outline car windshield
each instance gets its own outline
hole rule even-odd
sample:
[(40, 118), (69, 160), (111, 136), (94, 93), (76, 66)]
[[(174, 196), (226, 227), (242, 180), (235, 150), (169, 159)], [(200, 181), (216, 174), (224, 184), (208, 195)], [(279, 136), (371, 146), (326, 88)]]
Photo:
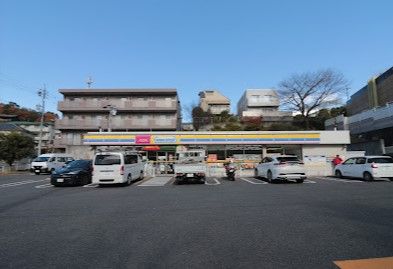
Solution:
[(97, 155), (95, 159), (95, 165), (117, 165), (121, 163), (120, 156), (121, 155), (117, 155), (107, 154), (105, 155)]
[(80, 160), (76, 160), (71, 162), (66, 165), (66, 168), (82, 168), (86, 167), (89, 163), (88, 161)]
[(298, 158), (294, 156), (295, 157), (277, 157), (277, 160), (280, 162), (300, 162)]
[(49, 160), (49, 157), (38, 157), (33, 160), (35, 162), (45, 162)]
[(389, 157), (384, 157), (386, 158), (381, 157), (379, 158), (371, 158), (367, 161), (370, 163), (393, 163), (393, 159)]

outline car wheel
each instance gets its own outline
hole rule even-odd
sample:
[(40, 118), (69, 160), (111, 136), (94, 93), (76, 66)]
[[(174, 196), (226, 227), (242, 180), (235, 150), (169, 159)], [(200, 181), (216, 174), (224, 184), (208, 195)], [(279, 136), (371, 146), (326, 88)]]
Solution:
[(90, 180), (88, 175), (86, 175), (83, 180), (82, 183), (82, 185), (86, 185), (90, 183)]
[(335, 173), (335, 177), (340, 178), (342, 178), (343, 177), (341, 171), (340, 170), (336, 170)]
[(132, 178), (131, 174), (128, 174), (127, 178), (127, 182), (124, 184), (127, 186), (131, 185), (132, 179)]
[(144, 176), (144, 172), (142, 171), (141, 170), (140, 175), (138, 179), (139, 180), (143, 180)]
[(258, 169), (255, 168), (254, 171), (254, 178), (258, 178), (257, 179), (259, 178), (258, 172)]
[(273, 183), (274, 182), (272, 172), (269, 170), (267, 173), (267, 179), (269, 183)]
[(304, 179), (297, 179), (296, 182), (299, 183), (303, 183), (304, 181)]
[(50, 170), (50, 174), (54, 174), (53, 173), (55, 170), (55, 168), (53, 168)]
[(363, 177), (364, 180), (367, 181), (373, 181), (373, 179), (372, 175), (368, 172), (364, 172)]

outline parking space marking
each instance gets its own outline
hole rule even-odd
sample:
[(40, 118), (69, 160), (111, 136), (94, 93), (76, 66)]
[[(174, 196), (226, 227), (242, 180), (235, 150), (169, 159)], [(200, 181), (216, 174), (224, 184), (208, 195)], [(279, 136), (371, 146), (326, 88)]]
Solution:
[(303, 183), (309, 183), (313, 184), (317, 182), (310, 180), (306, 179), (306, 181), (305, 179)]
[(260, 184), (269, 184), (267, 182), (261, 181), (255, 182), (245, 178), (239, 178), (242, 180), (252, 184), (257, 184), (255, 185)]
[(339, 182), (352, 183), (364, 183), (364, 181), (356, 180), (348, 180), (344, 179), (334, 178), (324, 177), (326, 178), (319, 178), (317, 179), (324, 180), (335, 181)]
[(99, 185), (95, 183), (91, 183), (89, 184), (83, 185), (82, 187), (88, 188), (89, 187), (94, 188), (99, 186)]
[(48, 183), (46, 184), (36, 186), (34, 187), (38, 189), (45, 188), (49, 188), (54, 186), (49, 183)]
[(136, 186), (141, 187), (160, 187), (166, 185), (169, 181), (173, 179), (173, 177), (154, 177)]
[(218, 185), (222, 183), (220, 182), (215, 178), (210, 178), (216, 182), (214, 183), (209, 183), (206, 179), (205, 185)]
[(0, 185), (0, 188), (12, 187), (17, 186), (28, 184), (39, 182), (41, 182), (49, 180), (49, 178), (45, 178), (47, 179), (35, 180), (29, 180), (17, 182), (8, 183)]

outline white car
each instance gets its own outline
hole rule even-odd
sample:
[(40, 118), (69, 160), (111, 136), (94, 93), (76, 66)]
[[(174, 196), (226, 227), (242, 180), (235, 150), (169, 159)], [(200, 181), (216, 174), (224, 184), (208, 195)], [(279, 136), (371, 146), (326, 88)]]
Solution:
[(388, 156), (364, 156), (362, 157), (353, 157), (348, 159), (343, 163), (336, 166), (334, 172), (335, 176), (340, 178), (345, 177), (362, 178), (366, 181), (371, 181), (375, 178), (388, 178), (393, 181), (393, 159)]
[(31, 169), (30, 167), (31, 172), (34, 172), (37, 176), (41, 173), (51, 173), (57, 169), (62, 167), (67, 163), (74, 160), (73, 156), (72, 155), (60, 153), (51, 153), (49, 154), (43, 154), (34, 159), (32, 163), (31, 164)]
[(261, 177), (265, 178), (270, 182), (280, 180), (295, 179), (299, 183), (301, 183), (307, 178), (305, 168), (303, 162), (299, 160), (297, 156), (291, 155), (280, 155), (282, 156), (266, 157), (256, 166), (255, 172), (255, 177)]
[(93, 170), (92, 183), (101, 185), (108, 184), (119, 184), (130, 185), (132, 181), (138, 180), (142, 180), (144, 176), (144, 171), (145, 163), (142, 159), (141, 155), (135, 152), (102, 152), (95, 155), (93, 163)]

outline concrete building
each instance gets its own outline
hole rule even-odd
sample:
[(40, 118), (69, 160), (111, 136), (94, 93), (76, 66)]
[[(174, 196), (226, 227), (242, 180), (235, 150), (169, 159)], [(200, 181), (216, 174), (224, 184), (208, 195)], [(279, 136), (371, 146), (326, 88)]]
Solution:
[[(52, 122), (46, 122), (43, 124), (42, 135), (42, 153), (51, 152), (53, 149), (53, 142), (55, 135), (54, 123)], [(9, 122), (26, 130), (32, 134), (33, 134), (36, 147), (38, 146), (40, 137), (40, 122), (13, 121), (15, 122)]]
[(342, 130), (349, 130), (351, 134), (351, 144), (348, 149), (355, 150), (364, 150), (368, 154), (384, 154), (386, 153), (393, 154), (393, 67), (380, 75), (369, 80), (367, 85), (362, 88), (357, 92), (353, 94), (347, 104), (347, 109), (348, 117), (341, 116), (327, 120), (325, 123), (325, 130), (331, 130), (335, 129)]
[(385, 106), (388, 102), (389, 103), (393, 102), (393, 67), (392, 67), (380, 75), (371, 78), (365, 86), (354, 94), (351, 97), (347, 104), (347, 112), (349, 116), (357, 114), (363, 111), (367, 110), (381, 106)]
[(79, 158), (87, 158), (92, 155), (88, 147), (82, 147), (82, 135), (90, 131), (136, 131), (173, 131), (180, 130), (181, 126), (181, 113), (180, 104), (176, 89), (60, 89), (59, 91), (64, 97), (63, 101), (59, 101), (58, 109), (63, 115), (62, 119), (56, 120), (56, 129), (61, 130), (61, 136), (55, 140), (55, 146), (60, 149), (74, 155)]
[(268, 125), (275, 123), (285, 123), (292, 122), (293, 118), (291, 112), (287, 112), (279, 111), (280, 100), (277, 92), (271, 89), (247, 89), (242, 96), (238, 102), (237, 107), (237, 112), (239, 117), (244, 120), (250, 118), (261, 117), (263, 124)]
[(200, 99), (199, 104), (200, 107), (203, 111), (208, 112), (208, 111), (214, 115), (217, 115), (224, 111), (230, 111), (230, 100), (226, 97), (222, 95), (219, 91), (215, 90), (204, 90), (206, 91), (201, 91), (199, 94)]

